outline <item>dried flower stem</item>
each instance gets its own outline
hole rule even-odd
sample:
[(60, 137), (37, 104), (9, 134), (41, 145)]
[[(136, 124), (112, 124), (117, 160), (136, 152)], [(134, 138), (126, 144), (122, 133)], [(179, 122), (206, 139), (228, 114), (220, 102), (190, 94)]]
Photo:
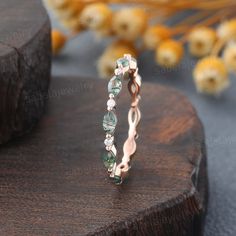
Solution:
[[(156, 2), (152, 1), (136, 0), (124, 0), (114, 1), (110, 0), (112, 1), (108, 1), (110, 3), (123, 4), (139, 4), (144, 6), (155, 7), (161, 9), (161, 10), (166, 9), (174, 9), (178, 10), (193, 9), (205, 10), (209, 9), (213, 10), (214, 9), (219, 9), (231, 7), (236, 6), (236, 2), (233, 0), (214, 0), (214, 4), (213, 5), (212, 0), (185, 0), (173, 1), (165, 3)], [(104, 1), (104, 2), (108, 2), (106, 1)]]
[(197, 13), (193, 15), (185, 17), (185, 18), (176, 24), (176, 26), (172, 27), (172, 35), (176, 35), (185, 33), (186, 31), (187, 30), (200, 21), (204, 20), (207, 15), (209, 19), (212, 13), (211, 11), (197, 11)]
[[(208, 18), (205, 20), (201, 21), (193, 26), (196, 26), (194, 27), (205, 26), (210, 26), (216, 24), (216, 23), (221, 21), (224, 18), (233, 14), (232, 10), (227, 10), (229, 11), (222, 11), (218, 12), (212, 16)], [(186, 32), (179, 40), (184, 43), (186, 42), (188, 35), (188, 34), (191, 29), (191, 27), (187, 29), (185, 27)], [(225, 14), (222, 14), (223, 13)]]
[(227, 42), (227, 40), (225, 40), (219, 39), (216, 43), (212, 50), (211, 55), (213, 56), (217, 56), (220, 52)]
[(191, 10), (189, 9), (209, 10), (213, 10), (232, 7), (236, 5), (236, 4), (235, 0), (214, 0), (214, 4), (212, 0), (177, 0), (164, 3), (152, 1), (144, 0), (81, 0), (77, 2), (81, 2), (86, 4), (97, 3), (101, 2), (109, 4), (131, 4), (146, 6), (150, 8), (156, 7), (162, 11), (164, 9), (169, 9), (182, 10), (186, 9)]

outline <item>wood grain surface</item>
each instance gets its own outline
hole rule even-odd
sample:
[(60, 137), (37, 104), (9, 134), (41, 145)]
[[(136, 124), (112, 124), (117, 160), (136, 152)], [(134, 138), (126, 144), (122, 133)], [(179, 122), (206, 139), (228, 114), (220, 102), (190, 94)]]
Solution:
[(50, 23), (46, 12), (42, 5), (41, 1), (37, 0), (5, 0), (0, 2), (0, 91), (0, 144), (6, 142), (13, 137), (21, 135), (32, 129), (43, 113), (45, 105), (45, 101), (43, 98), (47, 92), (50, 75), (51, 53), (50, 30)]
[[(101, 153), (103, 149), (104, 132), (102, 128), (102, 119), (106, 110), (107, 90), (107, 82), (90, 79), (68, 78), (54, 78), (51, 88), (47, 96), (48, 100), (47, 112), (37, 127), (32, 133), (1, 148), (0, 153), (0, 236), (11, 235), (23, 236), (32, 235), (44, 236), (81, 235), (145, 235), (149, 236), (154, 235), (162, 236), (171, 235), (202, 235), (203, 224), (207, 201), (207, 186), (206, 157), (203, 128), (192, 106), (184, 96), (172, 89), (148, 83), (143, 83), (141, 104), (142, 120), (139, 129), (140, 136), (137, 142), (137, 151), (134, 156), (131, 170), (128, 179), (120, 186), (114, 185), (108, 176), (101, 160)], [(130, 98), (124, 86), (118, 101), (117, 111), (118, 115), (117, 137), (118, 155), (121, 159), (122, 151), (122, 145), (126, 138), (128, 129), (127, 114), (129, 107)]]

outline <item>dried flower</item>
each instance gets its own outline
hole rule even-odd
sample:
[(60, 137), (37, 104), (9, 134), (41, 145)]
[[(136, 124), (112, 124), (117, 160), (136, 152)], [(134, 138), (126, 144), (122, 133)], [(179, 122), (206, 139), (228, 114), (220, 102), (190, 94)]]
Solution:
[(59, 9), (67, 7), (70, 3), (72, 1), (68, 0), (45, 0), (46, 4), (50, 7), (54, 8)]
[[(63, 22), (65, 22), (69, 21), (69, 22), (74, 20), (74, 21), (78, 20), (80, 14), (84, 7), (84, 3), (80, 1), (74, 0), (64, 0), (64, 2), (65, 2), (63, 6), (62, 4), (61, 7), (58, 7), (54, 9), (56, 15), (59, 20), (64, 23), (64, 25), (68, 25)], [(58, 2), (63, 1), (63, 0), (62, 0), (61, 0)]]
[(144, 37), (143, 35), (144, 44), (146, 48), (152, 50), (156, 49), (160, 42), (169, 38), (170, 38), (171, 34), (171, 32), (169, 28), (163, 25), (155, 25), (157, 26), (152, 26), (148, 28), (145, 32)]
[(219, 94), (229, 86), (228, 72), (224, 63), (223, 60), (218, 57), (213, 56), (209, 56), (200, 60), (197, 64), (194, 70), (193, 74), (196, 87), (199, 92), (208, 94), (213, 95), (217, 95)]
[(52, 51), (53, 55), (55, 55), (59, 53), (60, 51), (64, 46), (67, 40), (67, 37), (61, 32), (57, 30), (53, 30), (51, 34), (52, 40)]
[(189, 35), (188, 39), (189, 45), (189, 50), (192, 55), (198, 57), (200, 57), (208, 55), (211, 51), (215, 43), (217, 38), (216, 36), (216, 32), (212, 29), (208, 27), (198, 27), (194, 29), (193, 29)]
[(236, 19), (232, 19), (227, 21), (226, 21), (220, 24), (217, 30), (217, 34), (220, 39), (225, 41), (236, 40)]
[(177, 65), (180, 61), (183, 55), (184, 50), (182, 45), (180, 42), (170, 39), (167, 40), (162, 42), (161, 42), (159, 46), (156, 50), (156, 60), (159, 65), (166, 67), (173, 67)]
[(223, 53), (223, 59), (229, 71), (236, 73), (236, 42), (232, 42), (228, 44)]
[(66, 28), (69, 29), (75, 33), (79, 33), (80, 32), (84, 29), (80, 23), (79, 19), (76, 17), (72, 17), (72, 18), (61, 20), (61, 24)]
[(95, 4), (91, 4), (85, 7), (81, 14), (80, 19), (81, 24), (85, 27), (94, 30), (108, 30), (111, 26), (110, 27), (112, 16), (112, 12), (108, 5), (104, 3), (93, 3)]
[(145, 30), (147, 26), (147, 24), (148, 18), (146, 13), (143, 9), (139, 8), (124, 8), (122, 9), (117, 11), (113, 17), (113, 21), (112, 28), (115, 34), (121, 39), (129, 41), (133, 41), (140, 37)]
[(118, 58), (123, 57), (124, 54), (130, 54), (135, 57), (137, 56), (137, 52), (133, 45), (130, 43), (129, 43), (122, 41), (117, 41), (119, 42), (115, 42), (108, 47), (106, 49), (103, 54), (99, 59), (98, 63), (98, 67), (99, 75), (103, 78), (107, 78), (111, 76), (114, 72), (115, 66), (116, 66), (115, 62)]

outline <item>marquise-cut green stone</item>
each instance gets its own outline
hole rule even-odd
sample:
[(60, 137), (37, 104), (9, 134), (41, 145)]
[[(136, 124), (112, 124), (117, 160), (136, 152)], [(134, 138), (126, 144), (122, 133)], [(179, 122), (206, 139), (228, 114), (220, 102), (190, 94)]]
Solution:
[(124, 68), (129, 66), (129, 60), (126, 58), (119, 58), (117, 61), (117, 65), (119, 66), (120, 65)]
[(120, 92), (122, 88), (121, 76), (113, 76), (109, 82), (108, 85), (108, 93), (112, 93), (115, 96), (117, 96)]
[(117, 125), (117, 118), (116, 114), (112, 111), (108, 111), (104, 116), (103, 121), (103, 127), (104, 131), (110, 134), (114, 133), (116, 125)]
[(115, 185), (116, 183), (117, 185), (122, 183), (122, 179), (121, 176), (115, 175), (114, 178)]
[(102, 156), (102, 160), (106, 168), (108, 169), (112, 168), (116, 161), (116, 158), (114, 154), (112, 153), (114, 152), (108, 151), (107, 151), (103, 153)]

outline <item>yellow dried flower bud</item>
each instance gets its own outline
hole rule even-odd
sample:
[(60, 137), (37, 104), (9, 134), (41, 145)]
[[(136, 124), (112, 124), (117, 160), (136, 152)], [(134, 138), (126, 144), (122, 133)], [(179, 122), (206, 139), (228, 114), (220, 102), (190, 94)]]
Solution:
[(62, 20), (65, 20), (74, 18), (78, 19), (80, 14), (84, 7), (84, 3), (80, 1), (74, 0), (67, 0), (68, 2), (68, 3), (59, 9), (56, 9), (55, 14), (56, 12), (57, 17)]
[(144, 37), (143, 35), (144, 44), (146, 48), (152, 50), (156, 49), (160, 42), (169, 38), (170, 38), (171, 34), (171, 30), (167, 27), (163, 25), (155, 25), (157, 26), (152, 26), (148, 28), (145, 32)]
[(236, 73), (236, 42), (232, 42), (228, 44), (223, 53), (223, 59), (229, 71)]
[(225, 65), (222, 59), (218, 57), (213, 56), (209, 56), (200, 60), (197, 64), (193, 72), (194, 80), (196, 87), (199, 92), (208, 94), (213, 95), (217, 95), (219, 94), (229, 86), (229, 84), (228, 73)]
[(183, 55), (184, 50), (182, 45), (180, 42), (170, 39), (167, 40), (162, 42), (161, 42), (159, 46), (156, 50), (156, 60), (159, 65), (166, 67), (173, 67), (177, 65), (181, 60)]
[(53, 55), (55, 55), (59, 53), (60, 51), (64, 46), (67, 40), (67, 37), (61, 32), (57, 30), (52, 30), (51, 34), (52, 42), (52, 51)]
[(217, 30), (217, 35), (220, 39), (225, 41), (236, 40), (236, 19), (232, 19), (227, 21), (226, 21), (220, 24)]
[(67, 7), (70, 3), (70, 0), (45, 0), (46, 4), (51, 7), (54, 8), (60, 9), (63, 8)]
[(110, 28), (112, 16), (112, 12), (108, 5), (104, 3), (93, 3), (95, 4), (91, 4), (85, 7), (81, 14), (80, 19), (81, 24), (85, 27), (94, 30), (106, 29)]
[(115, 34), (121, 39), (129, 41), (133, 41), (140, 37), (147, 27), (148, 19), (147, 13), (142, 9), (140, 8), (124, 8), (122, 9), (117, 11), (113, 17), (112, 28)]
[(83, 30), (83, 28), (80, 23), (79, 19), (75, 17), (72, 17), (72, 18), (61, 20), (61, 24), (66, 28), (72, 30), (74, 32), (78, 33)]
[(121, 41), (119, 41), (112, 44), (108, 47), (106, 49), (102, 55), (99, 59), (97, 66), (100, 77), (105, 78), (109, 78), (114, 72), (114, 70), (116, 66), (116, 61), (118, 58), (123, 57), (124, 54), (130, 54), (135, 57), (137, 56), (137, 52), (134, 46), (130, 43), (125, 42)]
[(208, 55), (212, 50), (217, 38), (216, 33), (214, 30), (208, 27), (197, 27), (191, 31), (188, 38), (189, 45), (189, 50), (192, 55), (198, 57), (200, 57)]

